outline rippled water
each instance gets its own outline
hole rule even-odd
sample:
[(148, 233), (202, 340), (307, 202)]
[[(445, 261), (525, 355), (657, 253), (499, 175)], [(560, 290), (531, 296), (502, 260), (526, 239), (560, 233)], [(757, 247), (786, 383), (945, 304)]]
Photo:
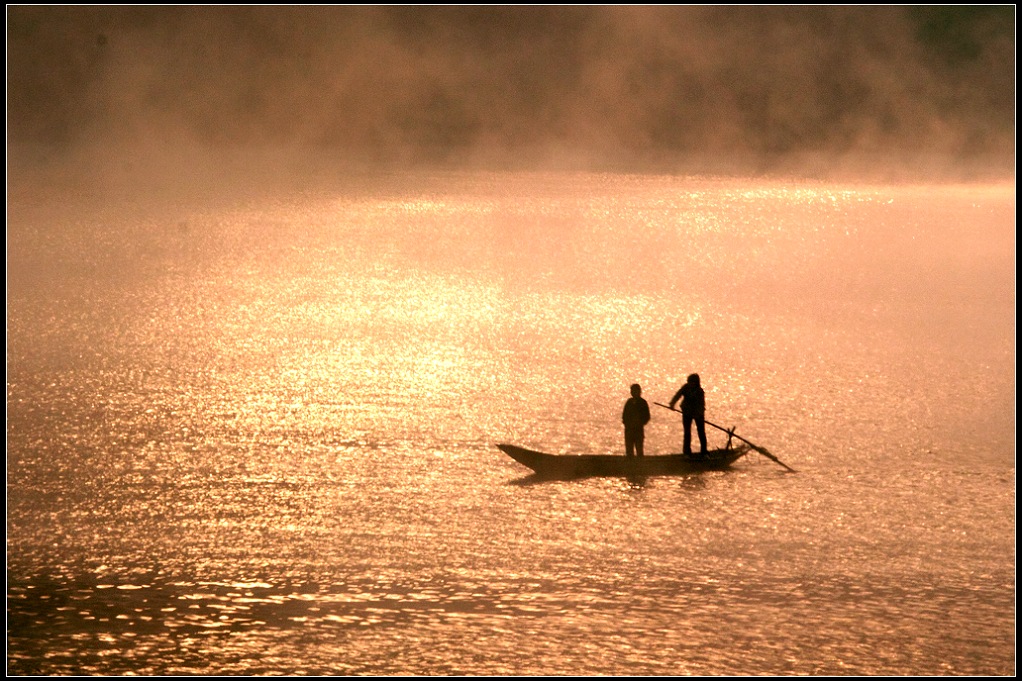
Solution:
[[(376, 178), (354, 188), (209, 208), (128, 200), (103, 206), (29, 192), (13, 194), (8, 216), (7, 559), (8, 672), (18, 674), (752, 674), (1013, 674), (1015, 662), (1015, 185), (875, 186), (636, 176), (441, 174)], [(666, 401), (692, 370), (704, 377), (710, 419), (731, 426), (799, 471), (795, 475), (760, 457), (702, 476), (538, 482), (493, 446), (502, 441), (564, 454), (621, 451), (620, 410), (634, 381), (650, 401)], [(647, 453), (679, 451), (680, 423), (659, 409), (647, 430)]]

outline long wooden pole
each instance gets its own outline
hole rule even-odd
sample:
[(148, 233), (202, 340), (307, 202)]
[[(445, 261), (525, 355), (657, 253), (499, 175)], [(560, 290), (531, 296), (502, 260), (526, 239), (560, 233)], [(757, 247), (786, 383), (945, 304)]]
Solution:
[[(704, 423), (727, 433), (731, 436), (736, 438), (750, 446), (754, 450), (777, 463), (792, 472), (797, 472), (797, 471), (781, 461), (765, 448), (755, 444), (744, 438), (734, 433), (732, 429), (728, 429), (713, 423), (704, 419)], [(680, 411), (669, 406), (658, 402), (653, 403), (676, 413), (681, 413)]]

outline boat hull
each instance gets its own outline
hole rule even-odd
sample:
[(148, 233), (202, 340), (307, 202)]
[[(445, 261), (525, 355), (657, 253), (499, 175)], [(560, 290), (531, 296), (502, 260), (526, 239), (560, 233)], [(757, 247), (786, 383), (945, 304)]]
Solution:
[(497, 444), (498, 448), (516, 461), (543, 477), (571, 478), (601, 476), (627, 476), (684, 475), (726, 469), (750, 450), (743, 445), (737, 448), (710, 450), (704, 458), (695, 458), (680, 454), (633, 457), (618, 455), (554, 455), (506, 444)]

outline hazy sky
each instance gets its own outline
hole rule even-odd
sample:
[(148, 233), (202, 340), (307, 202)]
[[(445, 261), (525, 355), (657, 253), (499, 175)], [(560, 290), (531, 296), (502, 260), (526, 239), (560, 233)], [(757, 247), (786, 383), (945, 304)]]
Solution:
[(933, 159), (1014, 169), (1014, 6), (979, 7), (541, 7), (8, 7), (8, 140), (18, 149), (113, 157), (129, 148), (203, 149), (226, 154), (239, 149), (275, 148), (330, 155), (339, 162), (480, 164), (492, 167), (557, 164), (619, 169), (771, 168), (795, 163), (900, 162)]

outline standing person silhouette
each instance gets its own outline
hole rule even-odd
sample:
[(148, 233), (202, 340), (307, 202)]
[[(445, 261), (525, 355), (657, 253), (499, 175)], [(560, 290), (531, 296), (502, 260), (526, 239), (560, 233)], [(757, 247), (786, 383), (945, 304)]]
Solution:
[(635, 455), (640, 457), (644, 456), (644, 425), (650, 421), (650, 413), (648, 404), (641, 396), (641, 388), (639, 384), (633, 384), (630, 389), (632, 397), (626, 401), (622, 414), (622, 421), (624, 425), (624, 432), (626, 456), (630, 457)]
[(681, 387), (670, 401), (670, 408), (674, 408), (677, 401), (682, 400), (681, 407), (684, 429), (683, 454), (692, 456), (691, 441), (691, 428), (693, 421), (695, 422), (700, 443), (700, 458), (705, 457), (707, 449), (707, 442), (705, 430), (705, 395), (700, 383), (699, 374), (690, 374), (688, 378), (686, 384)]

